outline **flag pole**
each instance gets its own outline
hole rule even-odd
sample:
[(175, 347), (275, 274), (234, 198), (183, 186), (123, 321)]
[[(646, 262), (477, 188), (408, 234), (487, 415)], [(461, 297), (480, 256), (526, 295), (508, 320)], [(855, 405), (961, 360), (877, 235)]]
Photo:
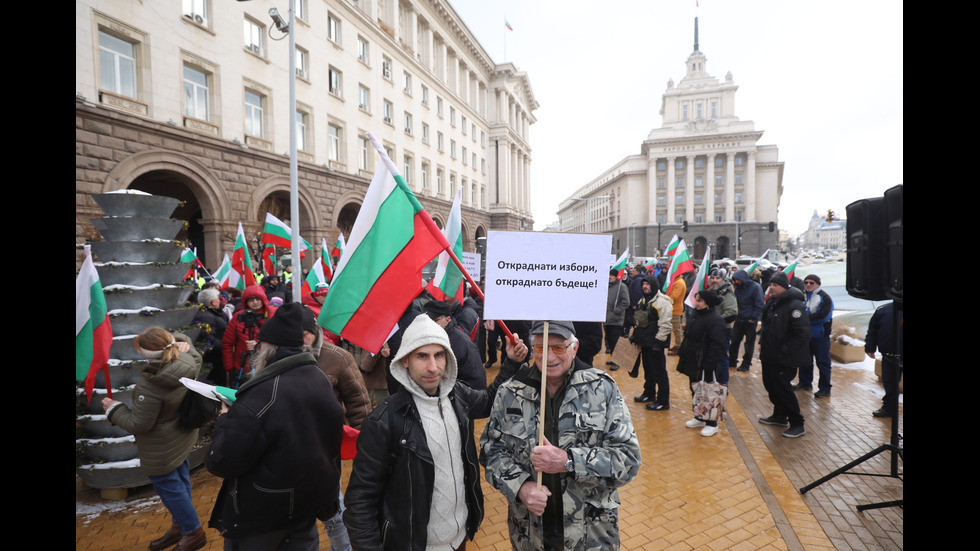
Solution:
[[(545, 320), (543, 323), (543, 351), (542, 364), (539, 368), (541, 375), (540, 400), (540, 415), (538, 441), (538, 445), (543, 445), (545, 438), (545, 417), (547, 394), (547, 390), (546, 386), (547, 380), (548, 355), (550, 351), (549, 340), (549, 321)], [(537, 488), (540, 490), (543, 484), (543, 473), (538, 470), (537, 477)]]

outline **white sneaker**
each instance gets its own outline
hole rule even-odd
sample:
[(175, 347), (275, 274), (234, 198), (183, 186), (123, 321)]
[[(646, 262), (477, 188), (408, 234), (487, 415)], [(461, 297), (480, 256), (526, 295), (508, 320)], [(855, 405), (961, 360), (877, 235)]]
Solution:
[(705, 437), (709, 437), (717, 434), (720, 430), (718, 426), (705, 426), (701, 431), (701, 435)]
[(686, 427), (691, 428), (700, 428), (705, 426), (705, 422), (702, 421), (696, 418), (693, 418), (685, 423)]

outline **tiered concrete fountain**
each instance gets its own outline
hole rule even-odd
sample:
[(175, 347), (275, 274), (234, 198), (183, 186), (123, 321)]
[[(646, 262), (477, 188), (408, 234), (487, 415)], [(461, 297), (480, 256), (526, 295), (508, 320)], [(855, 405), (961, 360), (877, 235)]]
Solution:
[[(145, 328), (155, 326), (183, 332), (195, 341), (200, 330), (190, 326), (198, 308), (182, 306), (194, 289), (181, 281), (191, 265), (179, 262), (182, 245), (174, 239), (185, 222), (169, 218), (179, 204), (177, 199), (126, 190), (92, 196), (107, 216), (91, 220), (106, 241), (91, 243), (106, 301), (114, 337), (110, 351), (109, 378), (114, 399), (132, 406), (132, 389), (140, 377), (145, 361), (133, 348), (133, 339)], [(92, 399), (87, 405), (83, 389), (76, 384), (76, 472), (87, 485), (100, 490), (105, 499), (125, 499), (129, 488), (150, 484), (149, 479), (141, 472), (134, 437), (105, 418), (100, 401), (107, 395), (104, 373), (99, 372)], [(199, 445), (191, 455), (191, 468), (201, 465), (205, 448)]]

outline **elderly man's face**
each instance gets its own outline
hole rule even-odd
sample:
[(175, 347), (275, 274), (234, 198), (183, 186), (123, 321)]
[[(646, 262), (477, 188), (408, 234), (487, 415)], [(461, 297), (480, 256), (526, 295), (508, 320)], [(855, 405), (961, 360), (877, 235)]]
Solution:
[(409, 375), (423, 391), (430, 395), (436, 395), (447, 365), (447, 351), (442, 345), (432, 343), (418, 348), (402, 359), (403, 366), (407, 369)]
[(713, 287), (717, 287), (721, 286), (724, 280), (725, 279), (719, 276), (710, 276), (709, 279), (709, 285)]
[[(557, 380), (563, 378), (570, 369), (574, 361), (578, 346), (578, 343), (573, 344), (559, 335), (553, 334), (549, 334), (548, 340), (550, 348), (548, 352), (547, 373), (548, 380)], [(543, 335), (532, 335), (533, 349), (533, 356), (535, 360), (535, 364), (540, 368), (543, 364), (544, 347), (542, 345)], [(555, 347), (566, 349), (560, 353), (555, 351)]]

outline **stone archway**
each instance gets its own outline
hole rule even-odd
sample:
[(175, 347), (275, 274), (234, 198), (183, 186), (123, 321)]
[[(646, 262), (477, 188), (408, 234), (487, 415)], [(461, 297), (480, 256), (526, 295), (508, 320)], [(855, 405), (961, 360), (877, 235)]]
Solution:
[(730, 257), (730, 239), (726, 236), (719, 236), (716, 241), (716, 252), (717, 250), (716, 259), (726, 258)]
[(694, 244), (692, 254), (692, 258), (698, 260), (703, 259), (708, 246), (708, 240), (703, 236), (699, 236), (694, 240)]

